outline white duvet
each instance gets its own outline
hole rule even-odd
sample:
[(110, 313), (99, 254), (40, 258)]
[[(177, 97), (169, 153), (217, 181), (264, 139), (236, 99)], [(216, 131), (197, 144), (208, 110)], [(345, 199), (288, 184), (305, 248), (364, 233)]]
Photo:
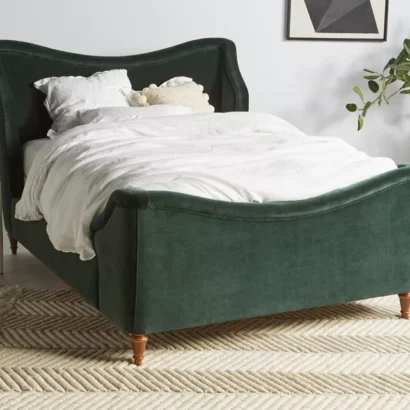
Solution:
[(102, 212), (112, 192), (117, 189), (133, 187), (143, 190), (174, 191), (202, 197), (235, 202), (269, 202), (307, 199), (341, 188), (396, 168), (394, 162), (387, 158), (371, 158), (339, 139), (307, 136), (288, 123), (269, 114), (247, 113), (230, 113), (177, 116), (114, 123), (92, 124), (75, 127), (54, 139), (38, 153), (28, 176), (22, 197), (16, 207), (16, 218), (26, 221), (47, 220), (47, 233), (54, 247), (61, 251), (78, 253), (84, 261), (96, 256), (90, 238), (89, 226), (94, 216)]

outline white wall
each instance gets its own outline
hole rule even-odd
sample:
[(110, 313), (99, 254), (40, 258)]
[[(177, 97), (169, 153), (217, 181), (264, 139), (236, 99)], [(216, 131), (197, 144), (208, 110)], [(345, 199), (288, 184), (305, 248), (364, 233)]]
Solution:
[(87, 54), (114, 55), (133, 54), (158, 49), (196, 38), (218, 36), (230, 38), (237, 43), (241, 69), (250, 90), (252, 110), (268, 111), (284, 117), (310, 134), (341, 136), (356, 146), (373, 155), (385, 155), (393, 157), (397, 162), (410, 162), (410, 97), (400, 97), (391, 106), (369, 113), (364, 131), (356, 133), (356, 116), (345, 111), (344, 104), (355, 100), (351, 87), (356, 84), (361, 84), (361, 71), (363, 67), (379, 69), (389, 58), (398, 54), (403, 39), (410, 36), (410, 0), (390, 0), (389, 38), (387, 43), (294, 42), (284, 41), (285, 25), (285, 0), (72, 0), (65, 2), (58, 0), (0, 0), (0, 38), (22, 40), (64, 50)]

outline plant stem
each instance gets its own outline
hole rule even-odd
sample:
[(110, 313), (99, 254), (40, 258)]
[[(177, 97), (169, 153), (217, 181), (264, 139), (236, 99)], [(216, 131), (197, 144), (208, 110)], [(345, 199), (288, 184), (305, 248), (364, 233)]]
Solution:
[(403, 90), (404, 87), (403, 86), (391, 95), (390, 96), (389, 98), (388, 96), (388, 100), (389, 100), (397, 94), (402, 90)]

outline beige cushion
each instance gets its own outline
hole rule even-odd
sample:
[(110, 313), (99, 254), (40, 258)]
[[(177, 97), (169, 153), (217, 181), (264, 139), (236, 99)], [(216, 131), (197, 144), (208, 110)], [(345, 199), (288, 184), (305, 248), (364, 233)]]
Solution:
[(204, 87), (192, 81), (180, 84), (169, 81), (158, 88), (154, 83), (140, 91), (133, 91), (129, 97), (129, 103), (135, 107), (165, 104), (170, 105), (178, 105), (186, 107), (195, 113), (210, 113), (214, 112), (214, 107), (209, 104), (209, 94), (203, 93)]

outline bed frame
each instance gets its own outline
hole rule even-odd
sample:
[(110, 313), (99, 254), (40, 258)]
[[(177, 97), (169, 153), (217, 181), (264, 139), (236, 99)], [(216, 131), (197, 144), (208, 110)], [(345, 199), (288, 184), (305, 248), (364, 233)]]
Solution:
[(112, 193), (105, 211), (94, 219), (91, 226), (96, 257), (89, 261), (81, 261), (76, 254), (63, 253), (54, 249), (47, 236), (45, 221), (25, 222), (14, 219), (14, 208), (23, 190), (22, 144), (29, 140), (44, 137), (51, 123), (43, 104), (44, 96), (32, 86), (34, 81), (49, 76), (76, 75), (88, 76), (99, 70), (126, 68), (134, 88), (139, 89), (151, 83), (160, 83), (174, 76), (190, 76), (205, 87), (217, 112), (248, 110), (248, 91), (239, 71), (234, 43), (224, 39), (202, 39), (152, 53), (125, 57), (96, 57), (73, 54), (15, 41), (0, 41), (0, 173), (5, 227), (10, 236), (13, 254), (18, 241), (118, 326), (132, 335), (135, 364), (141, 365), (148, 334), (282, 312), (400, 293), (403, 318), (409, 318), (410, 294), (402, 292), (410, 289), (410, 220), (408, 208), (410, 201), (410, 167), (403, 167), (338, 191), (308, 200), (267, 204), (229, 203), (170, 192), (143, 192), (136, 189), (123, 189)]

